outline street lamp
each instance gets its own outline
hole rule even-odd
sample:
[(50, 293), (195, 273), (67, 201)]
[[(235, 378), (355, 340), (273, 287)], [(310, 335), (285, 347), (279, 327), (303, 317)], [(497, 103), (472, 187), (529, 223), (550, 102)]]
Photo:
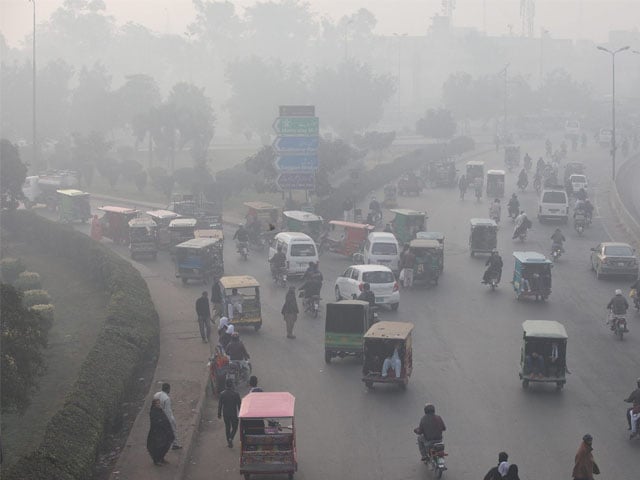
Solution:
[(397, 92), (397, 101), (398, 117), (400, 120), (401, 114), (401, 42), (402, 37), (406, 37), (408, 33), (397, 33), (393, 33), (397, 40), (398, 54), (398, 59), (397, 57), (398, 62), (397, 67), (398, 71)]
[(33, 55), (32, 64), (32, 88), (33, 86), (32, 95), (32, 146), (33, 150), (32, 155), (32, 160), (34, 169), (37, 165), (37, 147), (36, 124), (36, 0), (29, 0), (33, 5), (33, 48), (32, 57)]
[(616, 167), (616, 151), (617, 147), (616, 142), (616, 126), (615, 103), (615, 55), (631, 48), (628, 46), (622, 47), (614, 51), (613, 51), (601, 46), (597, 46), (596, 48), (611, 55), (612, 63), (612, 143), (611, 147), (612, 167), (612, 180), (615, 181)]
[(508, 94), (508, 69), (511, 63), (507, 63), (503, 69), (499, 73), (504, 75), (504, 104), (503, 131), (505, 142), (508, 137), (507, 124), (507, 116)]

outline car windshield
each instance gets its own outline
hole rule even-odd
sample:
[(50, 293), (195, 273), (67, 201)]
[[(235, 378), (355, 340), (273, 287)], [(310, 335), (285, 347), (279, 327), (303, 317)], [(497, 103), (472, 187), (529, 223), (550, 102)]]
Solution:
[(559, 191), (549, 191), (545, 192), (542, 200), (543, 203), (562, 203), (562, 204), (566, 203), (566, 193)]
[(308, 243), (303, 244), (292, 244), (291, 249), (290, 255), (293, 257), (312, 257), (316, 255), (315, 245)]
[(362, 278), (363, 282), (372, 284), (391, 283), (395, 282), (395, 278), (392, 272), (388, 271), (373, 271), (369, 272), (363, 272)]
[(393, 243), (379, 243), (377, 242), (372, 245), (371, 253), (374, 255), (397, 255), (397, 246)]
[(633, 252), (631, 248), (627, 246), (605, 246), (605, 255), (612, 256), (619, 256), (624, 257), (633, 256)]
[(581, 183), (585, 183), (586, 181), (586, 177), (582, 175), (574, 175), (570, 178), (574, 182)]

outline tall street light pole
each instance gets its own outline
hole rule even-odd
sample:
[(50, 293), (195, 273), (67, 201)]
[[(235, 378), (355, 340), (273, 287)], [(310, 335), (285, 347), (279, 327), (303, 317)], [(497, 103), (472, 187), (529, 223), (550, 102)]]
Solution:
[(597, 49), (610, 54), (612, 61), (612, 135), (611, 146), (612, 168), (612, 180), (615, 181), (616, 171), (616, 152), (617, 148), (616, 141), (616, 113), (615, 106), (615, 55), (630, 48), (629, 46), (626, 46), (613, 51), (601, 46), (597, 46)]
[(503, 70), (499, 73), (504, 74), (504, 101), (503, 124), (503, 132), (505, 140), (508, 138), (507, 123), (508, 114), (507, 116), (508, 106), (508, 69), (511, 63), (507, 63)]
[(37, 150), (38, 152), (37, 143), (36, 116), (36, 0), (30, 0), (33, 5), (33, 40), (32, 45), (33, 49), (32, 54), (32, 106), (32, 149), (33, 147), (32, 157), (33, 167), (36, 168), (37, 164)]

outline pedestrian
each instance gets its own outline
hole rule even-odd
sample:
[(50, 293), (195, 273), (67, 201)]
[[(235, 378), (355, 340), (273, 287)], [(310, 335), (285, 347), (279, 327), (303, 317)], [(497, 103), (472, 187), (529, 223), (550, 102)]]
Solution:
[(263, 392), (262, 388), (258, 386), (258, 380), (257, 376), (253, 375), (254, 376), (251, 376), (249, 380), (249, 384), (250, 388), (249, 393), (259, 392)]
[(201, 297), (198, 298), (195, 305), (198, 321), (201, 336), (204, 343), (208, 342), (210, 336), (211, 328), (210, 305), (207, 291), (203, 291)]
[(518, 466), (515, 464), (510, 464), (508, 468), (506, 475), (504, 476), (504, 480), (520, 480), (520, 478), (518, 474)]
[(402, 285), (406, 288), (411, 288), (413, 284), (413, 277), (416, 258), (415, 254), (411, 250), (409, 244), (406, 244), (401, 258), (402, 268), (401, 276), (402, 276), (404, 281)]
[(213, 286), (211, 288), (211, 311), (216, 313), (212, 313), (212, 318), (220, 317), (224, 315), (222, 311), (222, 294), (220, 291), (220, 285), (218, 285), (218, 278), (214, 278), (213, 282)]
[(575, 456), (575, 463), (572, 474), (573, 480), (594, 480), (593, 474), (600, 474), (599, 468), (593, 458), (592, 449), (592, 442), (593, 438), (589, 433), (583, 436), (582, 442)]
[(102, 231), (102, 225), (100, 220), (97, 215), (94, 214), (91, 223), (91, 230), (90, 235), (92, 239), (97, 241), (101, 241), (103, 232)]
[(176, 421), (174, 415), (172, 411), (171, 400), (169, 396), (170, 391), (171, 387), (169, 383), (163, 383), (161, 390), (154, 395), (153, 400), (159, 400), (161, 407), (169, 421), (174, 435), (172, 449), (181, 449), (182, 447), (177, 440), (177, 432)]
[(285, 302), (282, 308), (281, 312), (283, 316), (284, 320), (286, 324), (287, 338), (293, 339), (297, 338), (293, 334), (293, 329), (299, 312), (297, 302), (294, 286), (290, 286), (286, 295)]
[(228, 448), (233, 448), (233, 438), (234, 438), (238, 428), (239, 420), (238, 415), (241, 404), (241, 397), (233, 388), (233, 379), (226, 379), (226, 387), (220, 395), (218, 406), (218, 418), (223, 418), (225, 426), (225, 431)]
[(505, 452), (500, 452), (498, 459), (498, 464), (490, 469), (485, 476), (483, 480), (502, 480), (502, 475), (499, 470), (500, 467), (503, 463), (508, 461), (508, 454)]
[(168, 463), (164, 458), (175, 439), (173, 429), (170, 422), (162, 408), (159, 399), (153, 399), (149, 414), (150, 416), (150, 427), (147, 438), (147, 449), (155, 465), (160, 466)]
[(350, 219), (351, 210), (353, 210), (354, 206), (353, 200), (349, 197), (347, 197), (343, 202), (342, 206), (343, 210), (343, 220), (345, 221), (349, 221)]

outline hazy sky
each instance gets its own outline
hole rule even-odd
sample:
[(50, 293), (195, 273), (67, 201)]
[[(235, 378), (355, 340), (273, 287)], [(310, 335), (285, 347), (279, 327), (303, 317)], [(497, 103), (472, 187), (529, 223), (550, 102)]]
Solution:
[[(539, 35), (540, 27), (547, 29), (553, 37), (566, 38), (591, 38), (598, 41), (606, 41), (609, 30), (630, 30), (640, 28), (640, 0), (536, 0), (535, 33)], [(376, 31), (381, 34), (406, 33), (413, 35), (424, 34), (430, 22), (430, 17), (441, 10), (441, 0), (309, 0), (313, 12), (338, 18), (364, 7), (373, 12), (378, 21)], [(142, 24), (155, 31), (182, 34), (186, 26), (195, 16), (191, 0), (104, 0), (107, 6), (107, 12), (115, 17), (119, 25), (131, 21)], [(509, 24), (517, 35), (521, 33), (520, 0), (455, 0), (454, 24), (458, 26), (472, 26), (482, 30), (486, 18), (486, 29), (491, 34), (507, 34)], [(0, 30), (11, 45), (17, 45), (31, 30), (32, 4), (27, 0), (0, 0)], [(37, 22), (45, 21), (57, 7), (63, 4), (63, 0), (37, 0)], [(246, 6), (254, 4), (255, 0), (234, 0), (240, 11)]]

